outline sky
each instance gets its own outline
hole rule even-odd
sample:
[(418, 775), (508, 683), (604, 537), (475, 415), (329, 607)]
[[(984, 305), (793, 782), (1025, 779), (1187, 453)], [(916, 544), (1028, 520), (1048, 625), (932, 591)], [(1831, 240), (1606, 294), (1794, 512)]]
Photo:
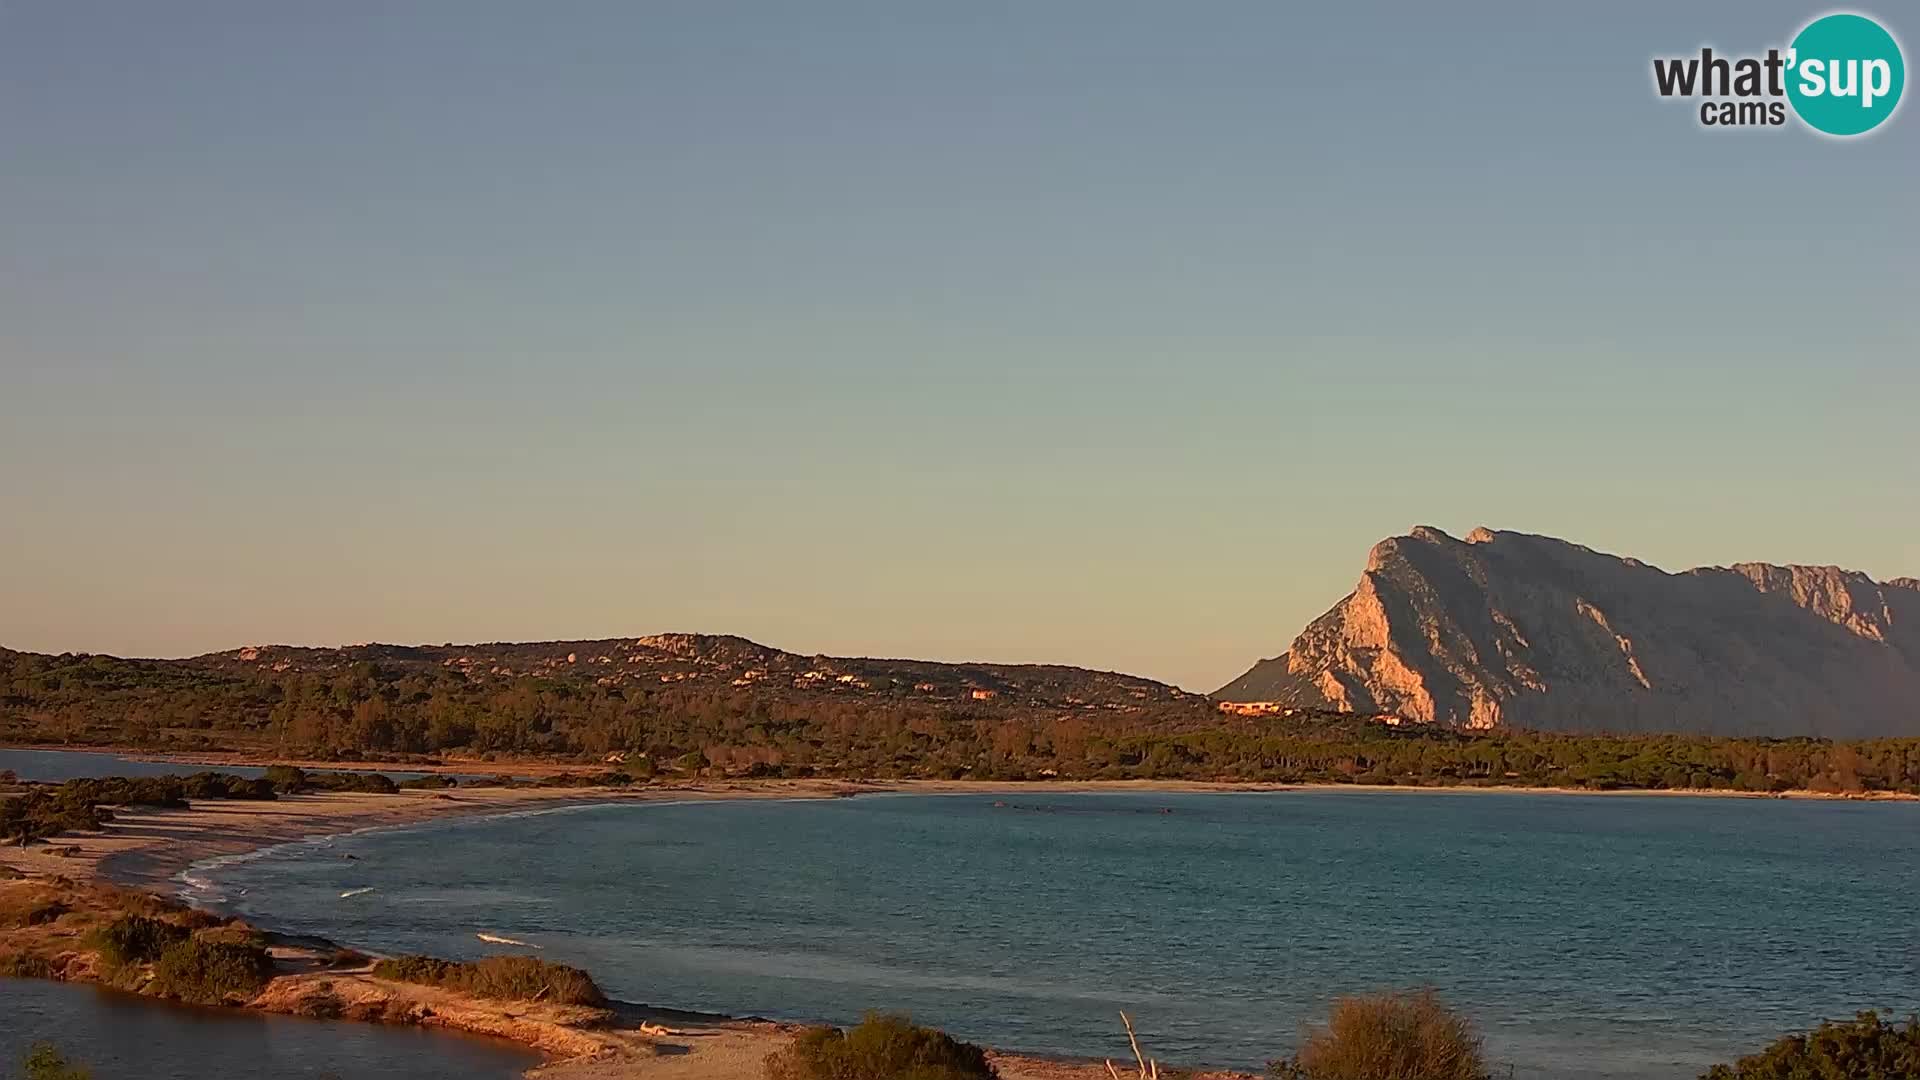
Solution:
[[(1871, 137), (1839, 142), (1795, 128), (1713, 133), (1651, 90), (1651, 57), (1779, 46), (1822, 8), (1769, 2), (1478, 5), (1059, 2), (335, 2), (0, 0), (0, 646), (174, 657), (253, 643), (454, 642), (726, 631), (803, 653), (1054, 662), (1127, 671), (1209, 691), (1269, 655), (1354, 586), (1373, 542), (1421, 524), (1548, 533), (1671, 568), (1749, 560), (1840, 564), (1884, 577), (1920, 574), (1920, 118), (1911, 102)], [(1920, 12), (1889, 4), (1876, 13), (1915, 50)]]

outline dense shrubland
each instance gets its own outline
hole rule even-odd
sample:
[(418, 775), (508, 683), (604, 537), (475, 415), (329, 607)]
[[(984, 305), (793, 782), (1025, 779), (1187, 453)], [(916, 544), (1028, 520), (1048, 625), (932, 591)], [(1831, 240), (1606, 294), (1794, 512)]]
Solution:
[(399, 789), (390, 778), (377, 774), (307, 772), (287, 766), (272, 766), (261, 779), (209, 771), (182, 776), (81, 778), (54, 784), (10, 784), (11, 793), (0, 792), (0, 841), (17, 843), (49, 837), (67, 831), (95, 831), (112, 819), (112, 807), (183, 808), (193, 800), (225, 799), (271, 801), (282, 795), (314, 791), (351, 791), (393, 793)]
[(1920, 1076), (1920, 1018), (1910, 1017), (1903, 1026), (1889, 1023), (1870, 1011), (1861, 1013), (1852, 1021), (1823, 1023), (1809, 1033), (1784, 1036), (1759, 1053), (1741, 1059), (1733, 1065), (1717, 1065), (1703, 1075), (1702, 1080), (1910, 1080)]
[(197, 934), (166, 947), (153, 962), (153, 981), (149, 991), (165, 997), (196, 1004), (215, 1005), (244, 1002), (256, 996), (271, 977), (273, 966), (266, 949), (258, 945)]
[(86, 975), (114, 988), (200, 1004), (232, 1004), (254, 998), (270, 976), (272, 967), (263, 936), (244, 923), (190, 907), (157, 895), (103, 884), (84, 884), (61, 878), (14, 880), (0, 888), (0, 976), (60, 978), (74, 956), (91, 953), (93, 960)]

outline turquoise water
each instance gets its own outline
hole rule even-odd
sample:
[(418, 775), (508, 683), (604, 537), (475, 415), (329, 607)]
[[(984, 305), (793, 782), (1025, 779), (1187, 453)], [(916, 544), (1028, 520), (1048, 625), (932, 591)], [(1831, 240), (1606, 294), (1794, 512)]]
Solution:
[(903, 1009), (959, 1035), (1005, 1047), (1082, 1056), (1123, 1052), (1116, 1012), (1131, 1011), (1153, 1051), (1169, 1061), (1253, 1067), (1290, 1050), (1302, 1025), (1340, 993), (1429, 983), (1480, 1021), (1493, 1056), (1523, 1078), (1686, 1077), (1815, 1021), (1867, 1008), (1920, 1009), (1920, 804), (1498, 794), (1304, 792), (1224, 795), (1017, 795), (609, 806), (430, 824), (292, 846), (199, 872), (219, 901), (259, 921), (381, 948), (473, 957), (487, 951), (477, 931), (543, 945), (543, 956), (587, 966), (621, 999), (787, 1018), (850, 1021), (869, 1008)]
[(210, 1077), (310, 1078), (318, 1080), (509, 1080), (540, 1061), (538, 1056), (521, 1047), (417, 1029), (341, 1021), (323, 1021), (170, 1005), (84, 986), (0, 978), (0, 1076), (11, 1076), (33, 1042), (50, 1040), (72, 1060), (89, 1066), (96, 1080), (198, 1080)]

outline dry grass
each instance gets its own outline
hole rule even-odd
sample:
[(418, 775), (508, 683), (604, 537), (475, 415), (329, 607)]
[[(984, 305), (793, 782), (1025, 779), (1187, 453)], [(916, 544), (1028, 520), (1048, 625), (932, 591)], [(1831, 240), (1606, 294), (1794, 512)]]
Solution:
[(1308, 1034), (1295, 1058), (1275, 1064), (1274, 1074), (1284, 1080), (1486, 1080), (1490, 1076), (1483, 1057), (1481, 1040), (1469, 1020), (1447, 1008), (1431, 989), (1340, 998), (1333, 1004), (1326, 1027)]
[(0, 977), (49, 979), (55, 977), (56, 967), (53, 961), (42, 953), (31, 950), (0, 949)]
[(16, 929), (40, 925), (54, 921), (71, 909), (56, 888), (34, 882), (17, 882), (0, 889), (0, 929)]

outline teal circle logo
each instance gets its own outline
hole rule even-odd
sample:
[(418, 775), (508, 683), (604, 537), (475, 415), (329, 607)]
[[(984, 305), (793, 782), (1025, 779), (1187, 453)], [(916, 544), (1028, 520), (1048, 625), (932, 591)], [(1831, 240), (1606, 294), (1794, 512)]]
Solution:
[(1904, 85), (1904, 62), (1898, 43), (1886, 29), (1870, 18), (1849, 12), (1823, 16), (1804, 27), (1793, 40), (1789, 49), (1787, 97), (1801, 120), (1816, 130), (1832, 136), (1853, 136), (1869, 132), (1890, 117), (1899, 103)]

